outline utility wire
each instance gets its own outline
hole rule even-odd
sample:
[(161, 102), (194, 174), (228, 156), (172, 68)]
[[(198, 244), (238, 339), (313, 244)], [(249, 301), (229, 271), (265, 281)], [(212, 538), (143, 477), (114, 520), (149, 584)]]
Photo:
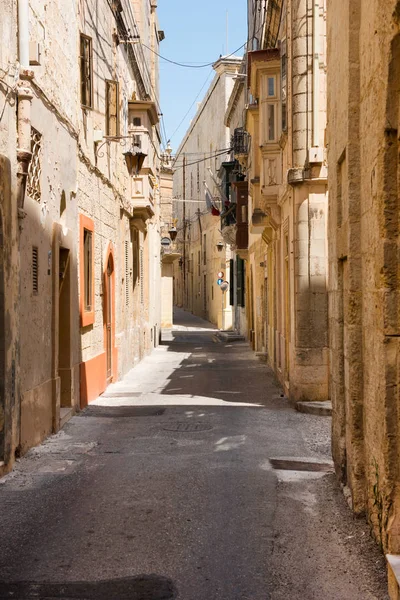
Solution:
[[(225, 155), (231, 150), (230, 148), (226, 150), (217, 154), (211, 155), (199, 160), (189, 163), (185, 163), (185, 167), (198, 164), (210, 160), (210, 158), (215, 158), (219, 156)], [(175, 170), (179, 170), (179, 169), (183, 168), (184, 164), (178, 166)]]
[[(216, 62), (215, 60), (211, 62), (203, 64), (198, 65), (188, 64), (182, 63), (168, 59), (149, 47), (140, 40), (140, 44), (155, 54), (160, 58), (165, 61), (174, 65), (186, 68), (191, 68), (196, 69), (203, 68), (211, 66)], [(223, 57), (225, 59), (234, 56), (238, 51), (242, 49), (247, 45), (247, 41), (231, 53)]]

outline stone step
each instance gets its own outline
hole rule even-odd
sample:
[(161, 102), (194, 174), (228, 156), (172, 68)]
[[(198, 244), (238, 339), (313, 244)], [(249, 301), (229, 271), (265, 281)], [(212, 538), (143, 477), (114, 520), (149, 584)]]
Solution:
[(400, 555), (387, 554), (386, 558), (388, 566), (388, 580), (389, 596), (391, 600), (400, 600)]
[(60, 410), (60, 429), (70, 420), (75, 413), (74, 408), (70, 407), (61, 407)]
[(295, 406), (296, 410), (302, 413), (321, 416), (332, 416), (332, 403), (329, 401), (316, 402), (308, 401), (300, 401), (302, 402), (297, 402)]

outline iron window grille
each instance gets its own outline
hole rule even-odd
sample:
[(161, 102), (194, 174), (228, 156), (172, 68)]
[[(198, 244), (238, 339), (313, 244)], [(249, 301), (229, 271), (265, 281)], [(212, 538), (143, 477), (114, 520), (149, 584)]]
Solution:
[(81, 103), (84, 108), (93, 108), (93, 85), (92, 52), (92, 39), (84, 34), (80, 34), (80, 68), (81, 90)]
[(42, 136), (35, 128), (31, 127), (31, 150), (32, 156), (28, 171), (27, 188), (27, 195), (38, 202), (41, 200), (41, 188), (40, 184), (41, 172), (41, 158)]
[(244, 154), (248, 154), (248, 134), (243, 127), (240, 128), (236, 128), (233, 135), (232, 139), (232, 143), (233, 149), (235, 155)]

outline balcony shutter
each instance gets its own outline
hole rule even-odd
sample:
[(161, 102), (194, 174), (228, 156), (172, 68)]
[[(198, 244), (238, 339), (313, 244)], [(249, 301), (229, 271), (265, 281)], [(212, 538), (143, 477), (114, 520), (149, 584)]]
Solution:
[(234, 260), (230, 258), (230, 286), (229, 290), (230, 294), (230, 305), (234, 307), (234, 282), (235, 278), (234, 265)]
[(243, 307), (245, 306), (245, 262), (241, 258), (237, 257), (237, 264), (236, 262), (237, 270), (237, 279), (236, 283), (237, 289), (237, 305)]

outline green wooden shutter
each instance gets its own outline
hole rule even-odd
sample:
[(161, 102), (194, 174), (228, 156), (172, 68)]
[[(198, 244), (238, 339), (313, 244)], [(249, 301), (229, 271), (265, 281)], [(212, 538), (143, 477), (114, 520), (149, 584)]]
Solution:
[(229, 290), (230, 296), (230, 305), (233, 306), (234, 304), (234, 291), (235, 279), (234, 264), (234, 260), (230, 258), (230, 286)]

